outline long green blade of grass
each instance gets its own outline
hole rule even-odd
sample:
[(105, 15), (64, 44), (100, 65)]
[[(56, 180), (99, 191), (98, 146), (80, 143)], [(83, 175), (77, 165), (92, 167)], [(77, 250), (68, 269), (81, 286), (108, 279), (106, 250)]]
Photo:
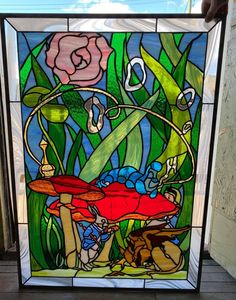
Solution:
[(46, 40), (43, 40), (40, 44), (36, 46), (28, 56), (25, 61), (20, 70), (20, 86), (21, 94), (23, 94), (27, 81), (29, 75), (31, 70), (32, 64), (32, 57), (37, 57), (40, 53), (46, 42)]
[(28, 198), (28, 217), (30, 221), (29, 223), (30, 243), (30, 250), (33, 256), (34, 256), (37, 263), (41, 268), (48, 268), (50, 264), (47, 259), (45, 252), (44, 252), (42, 243), (41, 238), (41, 217), (43, 210), (47, 197), (47, 195), (39, 194), (32, 191), (31, 191), (30, 195)]
[[(81, 168), (83, 168), (87, 160), (87, 158), (85, 150), (81, 140), (81, 144), (77, 149), (77, 156), (79, 161), (80, 167)], [(69, 131), (71, 138), (73, 142), (74, 144), (77, 137), (77, 134), (71, 126), (67, 124), (67, 128)], [(75, 162), (76, 161), (76, 157), (74, 157), (74, 161), (72, 160), (70, 164), (68, 162), (67, 164), (67, 168), (70, 168), (74, 170)], [(78, 175), (74, 173), (73, 175), (77, 176)], [(66, 174), (70, 174), (68, 173), (66, 172)], [(68, 158), (69, 160), (69, 155)]]
[[(162, 139), (161, 143), (166, 142), (167, 140), (164, 133), (164, 122), (161, 120), (151, 115), (147, 115), (147, 117), (153, 130), (155, 130), (158, 135), (160, 135), (161, 139)], [(142, 86), (140, 89), (132, 92), (132, 95), (136, 101), (140, 106), (151, 96), (145, 87), (146, 86)], [(128, 54), (127, 45), (126, 43), (126, 46), (124, 52), (124, 69), (127, 70), (128, 65), (130, 61)], [(135, 70), (133, 70), (131, 76), (131, 80), (133, 84), (136, 84), (140, 82), (140, 81), (135, 72)], [(157, 113), (162, 114), (161, 110), (159, 108), (158, 101), (159, 103), (160, 94), (158, 98), (158, 99), (154, 106), (152, 110)], [(127, 34), (127, 42), (128, 43), (131, 34)], [(159, 87), (159, 85), (155, 87), (155, 91), (157, 91)]]
[(76, 137), (73, 142), (73, 144), (70, 150), (70, 152), (68, 156), (67, 162), (66, 173), (68, 175), (74, 175), (74, 168), (76, 159), (78, 155), (78, 149), (80, 149), (82, 141), (83, 134), (81, 130)]
[[(49, 143), (47, 150), (48, 160), (49, 158), (49, 163), (53, 164), (55, 166), (56, 170), (56, 174), (58, 174), (60, 170), (63, 171), (62, 168), (64, 166), (60, 166), (60, 162), (59, 160), (63, 161), (66, 141), (66, 138), (64, 128), (64, 124), (48, 122), (48, 128), (46, 133), (47, 133), (53, 144)], [(49, 89), (52, 89), (52, 84), (50, 80), (45, 72), (36, 59), (32, 56), (32, 69), (35, 79), (37, 87), (38, 86), (42, 86)], [(51, 101), (52, 104), (56, 104), (58, 99), (54, 99), (56, 100)]]
[[(129, 134), (127, 137), (127, 144), (125, 160), (123, 166), (131, 166), (137, 169), (139, 169), (141, 165), (142, 161), (143, 146), (142, 139), (142, 135), (141, 130), (139, 125), (138, 123)], [(125, 104), (129, 105), (133, 105), (133, 102), (132, 102), (123, 88), (121, 84), (120, 83), (120, 88), (124, 103)], [(127, 116), (131, 113), (130, 109), (126, 109), (126, 112)]]
[[(126, 33), (113, 33), (111, 40), (111, 47), (113, 48), (113, 52), (111, 54), (108, 61), (107, 76), (106, 78), (107, 82), (107, 92), (111, 93), (117, 100), (121, 105), (123, 102), (122, 96), (119, 87), (119, 82), (123, 82), (123, 67), (124, 69), (123, 63), (124, 47), (126, 39)], [(117, 150), (119, 158), (119, 163), (121, 167), (124, 162), (127, 144), (126, 146), (126, 140), (123, 140), (121, 144), (119, 145)], [(112, 129), (116, 128), (126, 117), (125, 111), (122, 111), (118, 119), (111, 120), (110, 124)], [(108, 108), (115, 104), (109, 99), (107, 99), (107, 104)]]
[[(127, 136), (133, 129), (145, 116), (147, 112), (138, 111), (134, 111), (119, 125), (111, 132), (95, 150), (85, 165), (81, 172), (79, 176), (83, 181), (89, 182), (98, 177), (109, 159), (118, 146)], [(158, 91), (144, 103), (142, 107), (146, 108), (151, 109), (155, 103), (160, 92)]]
[[(31, 191), (28, 196), (28, 207), (29, 219), (31, 220), (29, 224), (30, 242), (30, 248), (33, 256), (39, 265), (44, 268), (53, 267), (52, 263), (47, 253), (46, 242), (45, 228), (46, 224), (44, 219), (42, 217), (43, 211), (47, 199), (47, 195), (42, 195)], [(51, 90), (52, 85), (48, 77), (36, 59), (34, 53), (29, 56), (28, 64), (22, 67), (23, 72), (25, 72), (29, 74), (32, 69), (35, 79), (36, 85), (45, 87)], [(64, 130), (63, 124), (55, 124), (48, 122), (48, 133), (51, 139), (55, 142), (60, 141), (56, 146), (58, 151), (58, 154), (62, 160), (64, 156), (65, 139)], [(60, 169), (58, 161), (53, 150), (50, 144), (47, 149), (47, 153), (50, 165), (51, 163), (57, 168), (55, 174), (57, 175)], [(41, 44), (37, 47), (36, 53), (38, 54), (42, 48), (40, 50)], [(24, 79), (25, 78), (21, 79), (26, 86), (28, 77), (26, 75), (26, 82), (24, 83)], [(54, 103), (56, 103), (56, 99)]]
[[(92, 148), (94, 149), (98, 147), (98, 146), (102, 141), (102, 139), (99, 132), (93, 134), (88, 132), (87, 125), (88, 118), (88, 114), (84, 107), (84, 101), (83, 99), (78, 92), (72, 91), (65, 92), (65, 89), (64, 92), (61, 97), (65, 105), (68, 109), (69, 113), (71, 117), (75, 122), (82, 130), (88, 139)], [(79, 156), (80, 167), (81, 166), (85, 163), (81, 160), (83, 160), (84, 156)], [(106, 166), (105, 168), (106, 170), (112, 168), (111, 162), (109, 161)]]
[[(164, 141), (168, 141), (170, 136), (170, 132), (171, 128), (166, 124), (162, 122), (162, 127), (159, 127), (158, 132), (157, 129), (152, 126), (151, 129), (151, 141), (150, 149), (146, 165), (147, 166), (153, 161), (157, 159), (157, 157), (159, 157), (162, 152), (165, 145)], [(171, 113), (170, 107), (168, 101), (167, 101), (163, 90), (160, 86), (159, 80), (155, 79), (154, 82), (153, 87), (153, 91), (155, 91), (160, 88), (160, 97), (159, 95), (159, 100), (156, 105), (158, 105), (159, 109), (162, 111), (164, 116), (165, 116), (168, 120)], [(163, 48), (160, 52), (159, 59), (158, 59), (161, 64), (165, 66), (165, 70), (166, 68), (171, 74), (173, 70), (173, 65), (168, 56)], [(175, 35), (174, 33), (174, 38), (177, 46), (178, 46), (182, 38), (183, 34), (177, 33)], [(183, 79), (185, 74), (183, 70)]]
[[(181, 92), (181, 90), (174, 78), (168, 73), (164, 67), (147, 52), (146, 52), (144, 48), (141, 48), (141, 54), (145, 63), (157, 78), (165, 93), (167, 99), (169, 103), (172, 107), (172, 121), (177, 127), (181, 129), (186, 122), (190, 120), (189, 110), (181, 111), (175, 106), (177, 97)], [(173, 130), (171, 130), (170, 138), (168, 143), (165, 149), (161, 155), (156, 159), (163, 164), (171, 157), (174, 157), (181, 154), (185, 153), (187, 149), (185, 145), (182, 141), (178, 134)], [(191, 138), (190, 133), (188, 133), (184, 136), (189, 143)], [(160, 178), (164, 173), (164, 167), (159, 173)]]
[[(186, 79), (195, 90), (200, 97), (202, 96), (203, 78), (203, 74), (201, 70), (196, 66), (190, 62), (188, 60), (186, 68)], [(175, 42), (173, 34), (164, 33), (164, 34), (160, 33), (160, 37), (163, 46), (170, 59), (175, 67), (178, 63), (182, 55), (180, 51), (178, 49)]]

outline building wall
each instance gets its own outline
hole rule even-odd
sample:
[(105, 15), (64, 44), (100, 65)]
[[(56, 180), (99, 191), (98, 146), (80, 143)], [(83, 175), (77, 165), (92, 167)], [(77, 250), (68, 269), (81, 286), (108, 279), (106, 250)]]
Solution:
[(229, 37), (227, 45), (223, 85), (222, 88), (223, 93), (222, 96), (220, 122), (218, 134), (218, 143), (216, 155), (214, 184), (213, 186), (212, 209), (212, 217), (209, 249), (212, 257), (225, 268), (236, 278), (236, 191), (236, 0), (234, 0), (230, 9), (230, 20)]

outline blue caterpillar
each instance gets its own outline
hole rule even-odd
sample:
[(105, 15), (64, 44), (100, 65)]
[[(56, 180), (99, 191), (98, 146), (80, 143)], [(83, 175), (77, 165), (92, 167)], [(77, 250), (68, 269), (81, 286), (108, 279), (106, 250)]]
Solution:
[(139, 171), (133, 167), (125, 167), (113, 169), (102, 174), (98, 180), (97, 179), (96, 185), (101, 188), (106, 187), (113, 182), (117, 182), (125, 184), (127, 188), (135, 188), (138, 193), (143, 195), (145, 194), (149, 194), (150, 198), (155, 198), (158, 192), (157, 189), (159, 182), (157, 176), (158, 172), (162, 169), (161, 163), (157, 162), (152, 162), (146, 169), (144, 174)]

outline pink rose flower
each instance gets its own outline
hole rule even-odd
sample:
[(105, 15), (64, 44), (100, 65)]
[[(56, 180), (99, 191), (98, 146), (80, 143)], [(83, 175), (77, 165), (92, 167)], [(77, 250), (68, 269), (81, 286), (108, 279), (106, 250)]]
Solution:
[(46, 53), (46, 62), (48, 66), (50, 66), (63, 84), (74, 84), (82, 87), (94, 85), (101, 80), (103, 73), (107, 67), (107, 61), (112, 50), (107, 43), (106, 39), (98, 34), (94, 33), (56, 33), (51, 41), (49, 50)]

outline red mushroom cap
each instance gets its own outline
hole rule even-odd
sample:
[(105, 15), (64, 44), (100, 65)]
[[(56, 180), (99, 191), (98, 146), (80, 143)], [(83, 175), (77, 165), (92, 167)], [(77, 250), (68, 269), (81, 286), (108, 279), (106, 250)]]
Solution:
[(61, 175), (59, 176), (55, 176), (50, 178), (46, 178), (35, 180), (29, 183), (29, 187), (34, 191), (39, 193), (46, 194), (52, 196), (58, 196), (61, 194), (69, 194), (84, 200), (91, 200), (96, 201), (102, 199), (104, 195), (103, 191), (99, 188), (93, 185), (89, 184), (82, 180), (73, 176)]
[[(151, 199), (148, 195), (141, 195), (134, 189), (127, 189), (124, 184), (114, 183), (104, 189), (105, 197), (102, 199), (95, 202), (93, 201), (84, 201), (77, 198), (73, 198), (70, 207), (73, 220), (77, 222), (82, 221), (94, 222), (95, 220), (94, 216), (88, 211), (88, 205), (96, 205), (99, 211), (101, 216), (106, 217), (109, 222), (112, 223), (119, 222), (123, 220), (132, 219), (144, 220), (159, 219), (165, 216), (173, 215), (177, 213), (180, 207), (171, 202), (160, 193), (155, 198)], [(58, 200), (52, 203), (47, 209), (49, 213), (59, 216), (59, 208), (61, 205)]]

